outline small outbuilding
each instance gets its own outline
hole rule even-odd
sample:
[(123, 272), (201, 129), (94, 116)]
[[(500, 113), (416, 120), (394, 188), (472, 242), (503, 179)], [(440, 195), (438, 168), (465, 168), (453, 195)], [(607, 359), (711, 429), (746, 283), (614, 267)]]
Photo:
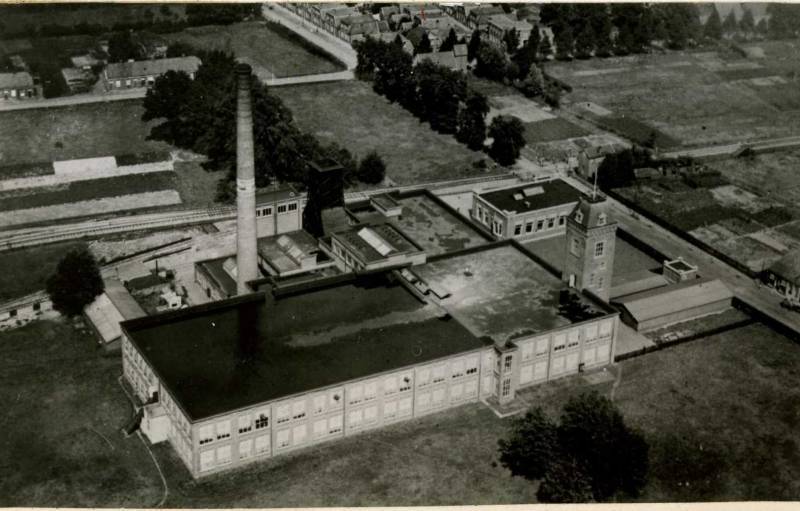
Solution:
[(102, 345), (109, 345), (119, 340), (122, 334), (120, 324), (123, 321), (145, 317), (146, 313), (121, 282), (115, 279), (106, 279), (104, 292), (91, 303), (84, 308), (84, 313)]
[(686, 321), (707, 315), (721, 312), (729, 308), (732, 303), (733, 293), (718, 279), (710, 279), (698, 278), (613, 299), (612, 303), (620, 309), (622, 321), (638, 331), (649, 331), (671, 324)]

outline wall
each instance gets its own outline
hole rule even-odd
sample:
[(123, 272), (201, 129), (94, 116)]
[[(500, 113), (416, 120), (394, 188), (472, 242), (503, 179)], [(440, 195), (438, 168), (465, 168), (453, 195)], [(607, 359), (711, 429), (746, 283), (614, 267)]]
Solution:
[(700, 317), (705, 315), (723, 311), (731, 306), (731, 299), (720, 300), (699, 306), (686, 309), (654, 318), (639, 322), (635, 327), (637, 331), (644, 332), (656, 329), (664, 326), (689, 320)]
[(258, 202), (256, 215), (257, 231), (258, 237), (266, 237), (302, 229), (302, 213), (306, 203), (303, 199), (293, 198), (292, 199), (273, 202)]
[[(573, 202), (553, 207), (512, 215), (508, 215), (487, 202), (475, 193), (473, 209), (471, 211), (471, 218), (489, 229), (497, 239), (516, 239), (523, 242), (561, 235), (565, 233), (566, 218), (578, 202)], [(495, 222), (500, 224), (500, 232), (494, 227)], [(515, 233), (518, 225), (520, 234)], [(552, 227), (549, 226), (552, 219)]]

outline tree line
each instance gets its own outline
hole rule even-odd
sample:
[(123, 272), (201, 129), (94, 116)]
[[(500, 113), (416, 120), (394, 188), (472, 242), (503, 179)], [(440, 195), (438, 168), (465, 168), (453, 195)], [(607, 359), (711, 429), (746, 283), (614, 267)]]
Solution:
[[(208, 160), (202, 165), (206, 170), (225, 172), (225, 177), (218, 182), (217, 201), (228, 202), (235, 198), (236, 146), (236, 77), (234, 72), (236, 63), (232, 55), (219, 51), (194, 51), (203, 62), (192, 81), (186, 73), (170, 71), (158, 78), (144, 99), (142, 121), (161, 120), (151, 131), (148, 139), (158, 140), (205, 155)], [(256, 78), (251, 76), (251, 86), (255, 151), (255, 177), (257, 187), (267, 186), (274, 181), (292, 183), (304, 189), (307, 181), (307, 161), (331, 157), (344, 167), (344, 182), (349, 184), (359, 180), (370, 183), (382, 182), (385, 166), (374, 165), (374, 154), (362, 166), (348, 150), (333, 142), (325, 144), (299, 128), (295, 123), (291, 111)]]
[(502, 165), (510, 165), (515, 162), (525, 144), (524, 127), (519, 119), (512, 117), (496, 117), (487, 131), (486, 118), (489, 112), (488, 100), (484, 95), (470, 87), (465, 74), (424, 60), (414, 66), (412, 56), (403, 50), (399, 36), (391, 43), (370, 38), (354, 44), (358, 59), (355, 74), (361, 80), (371, 82), (375, 92), (400, 105), (423, 121), (428, 122), (432, 129), (440, 133), (454, 135), (457, 140), (473, 150), (483, 150), (487, 135), (494, 140), (488, 151), (489, 156)]

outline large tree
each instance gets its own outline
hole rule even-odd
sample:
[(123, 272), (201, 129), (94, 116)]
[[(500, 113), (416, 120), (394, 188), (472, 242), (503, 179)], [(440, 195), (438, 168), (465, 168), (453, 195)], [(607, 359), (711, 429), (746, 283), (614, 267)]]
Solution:
[(103, 292), (104, 286), (97, 263), (93, 255), (85, 248), (68, 251), (58, 264), (55, 273), (49, 277), (46, 283), (46, 290), (52, 301), (54, 309), (67, 316), (71, 317), (81, 314), (85, 306), (93, 302), (95, 298)]
[(489, 107), (487, 99), (483, 94), (472, 91), (467, 99), (464, 107), (460, 109), (458, 116), (458, 126), (456, 134), (456, 139), (466, 145), (473, 150), (482, 150), (486, 138), (486, 127), (485, 118), (489, 111)]
[(738, 24), (736, 19), (735, 14), (732, 8), (729, 13), (725, 18), (722, 24), (722, 31), (725, 36), (731, 37), (737, 32), (738, 28)]
[(474, 72), (481, 77), (496, 81), (503, 81), (506, 75), (506, 56), (501, 50), (491, 43), (482, 43), (477, 55), (477, 64)]
[(358, 169), (358, 177), (360, 181), (370, 184), (379, 184), (385, 179), (386, 166), (379, 154), (375, 151), (370, 151), (362, 160)]
[(519, 46), (519, 32), (513, 28), (506, 31), (503, 36), (503, 40), (507, 53), (510, 55), (514, 54), (517, 50)]
[(529, 69), (527, 74), (524, 79), (519, 82), (518, 87), (523, 94), (528, 97), (533, 97), (542, 95), (545, 91), (546, 83), (542, 72), (537, 65), (532, 65)]
[(454, 29), (451, 28), (447, 36), (442, 43), (439, 48), (439, 52), (452, 51), (454, 47), (457, 43), (457, 36)]
[(514, 53), (512, 60), (518, 67), (520, 76), (526, 76), (528, 73), (530, 68), (538, 59), (538, 54), (540, 43), (540, 38), (538, 26), (533, 28), (529, 37), (522, 47)]
[(715, 5), (711, 4), (711, 12), (705, 23), (704, 32), (705, 37), (717, 40), (722, 38), (722, 28), (721, 19)]
[(537, 498), (539, 502), (569, 504), (593, 502), (591, 479), (582, 465), (570, 456), (562, 456), (555, 459), (544, 476), (537, 491)]
[(498, 441), (501, 465), (509, 469), (514, 476), (519, 476), (531, 480), (542, 479), (557, 456), (559, 448), (558, 444), (557, 425), (545, 414), (541, 408), (536, 407), (531, 409), (522, 417), (512, 420), (508, 437)]
[(471, 63), (471, 61), (477, 58), (479, 51), (481, 47), (481, 43), (480, 32), (477, 30), (473, 30), (472, 34), (468, 43), (467, 49), (468, 53), (468, 59)]
[(574, 39), (573, 30), (570, 25), (566, 25), (556, 32), (555, 31), (554, 40), (556, 51), (556, 58), (560, 60), (568, 60), (572, 58), (575, 43)]
[(519, 157), (522, 149), (527, 144), (524, 135), (525, 131), (525, 127), (519, 118), (511, 116), (499, 116), (494, 118), (489, 128), (488, 134), (493, 140), (492, 144), (489, 151), (489, 155), (500, 165), (507, 166), (514, 164)]
[(130, 32), (126, 31), (122, 32), (117, 32), (111, 35), (108, 46), (109, 62), (125, 62), (129, 60), (139, 60), (142, 56), (140, 46), (134, 41)]
[(739, 22), (739, 30), (745, 34), (749, 35), (755, 32), (755, 20), (752, 11), (746, 6), (742, 6), (743, 14)]
[(423, 54), (430, 53), (433, 51), (432, 47), (428, 33), (424, 33), (421, 38), (419, 43), (415, 50), (415, 54)]

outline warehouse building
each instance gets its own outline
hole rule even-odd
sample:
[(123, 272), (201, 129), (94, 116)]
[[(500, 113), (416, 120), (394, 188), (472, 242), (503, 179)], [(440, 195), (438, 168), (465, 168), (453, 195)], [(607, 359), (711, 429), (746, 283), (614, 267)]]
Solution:
[(718, 279), (697, 278), (615, 299), (611, 302), (621, 308), (621, 320), (639, 332), (649, 331), (673, 324), (724, 311), (732, 306), (733, 293)]
[(123, 323), (123, 373), (143, 405), (142, 431), (154, 442), (169, 441), (195, 478), (319, 443), (480, 400), (494, 407), (514, 400), (516, 390), (612, 362), (618, 314), (602, 302), (584, 294), (579, 297), (596, 312), (589, 321), (573, 321), (558, 312), (561, 281), (518, 244), (504, 241), (440, 256), (412, 268), (340, 275), (310, 282), (282, 284), (280, 278), (261, 285), (258, 293)]
[(530, 241), (564, 234), (566, 229), (566, 218), (578, 203), (580, 192), (559, 178), (541, 183), (520, 185), (482, 193), (474, 192), (473, 201), (472, 218), (489, 230), (498, 239), (516, 239), (520, 241)]

